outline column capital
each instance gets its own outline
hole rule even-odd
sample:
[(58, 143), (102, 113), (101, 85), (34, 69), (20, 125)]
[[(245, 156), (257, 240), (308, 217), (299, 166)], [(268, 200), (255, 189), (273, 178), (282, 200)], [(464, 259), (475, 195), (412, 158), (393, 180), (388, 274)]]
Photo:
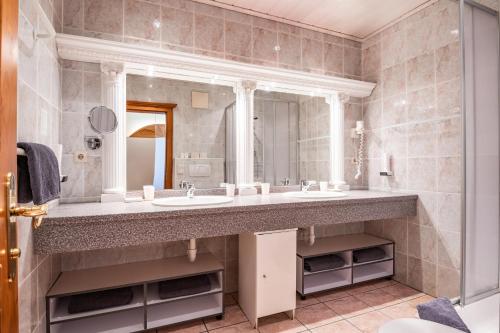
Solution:
[(256, 90), (257, 84), (255, 81), (245, 80), (238, 82), (237, 86), (235, 88), (235, 93), (237, 89), (243, 89), (247, 92), (251, 92)]
[(101, 72), (107, 75), (116, 75), (123, 72), (124, 70), (124, 65), (123, 63), (109, 62), (103, 62), (105, 63), (101, 63), (100, 69), (101, 67)]
[(347, 103), (350, 99), (350, 96), (342, 92), (335, 92), (330, 95), (330, 98), (327, 98), (325, 99), (326, 103), (331, 105), (333, 103), (337, 102), (337, 101), (343, 104)]

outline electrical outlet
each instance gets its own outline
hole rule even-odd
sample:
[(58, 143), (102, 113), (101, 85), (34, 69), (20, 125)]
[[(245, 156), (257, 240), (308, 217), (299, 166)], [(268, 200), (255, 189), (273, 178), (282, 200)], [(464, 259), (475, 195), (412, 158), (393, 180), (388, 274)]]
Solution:
[(75, 152), (74, 155), (74, 161), (77, 162), (83, 163), (87, 162), (87, 153), (82, 151), (80, 152)]

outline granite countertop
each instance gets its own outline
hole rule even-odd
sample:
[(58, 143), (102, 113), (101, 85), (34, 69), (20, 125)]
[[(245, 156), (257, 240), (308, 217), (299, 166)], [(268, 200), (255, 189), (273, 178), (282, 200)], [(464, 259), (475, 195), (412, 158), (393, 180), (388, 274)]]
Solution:
[(287, 197), (280, 193), (273, 193), (269, 195), (236, 196), (231, 203), (210, 206), (172, 207), (153, 206), (151, 202), (115, 203), (88, 203), (64, 204), (51, 208), (41, 227), (34, 231), (35, 253), (44, 254), (138, 245), (193, 238), (211, 237), (249, 232), (265, 231), (325, 224), (344, 223), (412, 216), (416, 215), (416, 203), (418, 196), (413, 194), (369, 191), (356, 190), (347, 192), (347, 197), (327, 199), (303, 199)]

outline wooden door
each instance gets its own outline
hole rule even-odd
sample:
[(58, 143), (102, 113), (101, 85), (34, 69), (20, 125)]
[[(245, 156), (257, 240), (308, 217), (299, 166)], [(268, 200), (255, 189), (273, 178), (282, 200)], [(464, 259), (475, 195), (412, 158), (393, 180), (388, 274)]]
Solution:
[(290, 311), (295, 309), (296, 293), (296, 230), (288, 230), (257, 235), (257, 316), (261, 317), (285, 311)]
[(8, 273), (7, 223), (6, 188), (6, 176), (8, 172), (16, 173), (16, 138), (17, 88), (17, 54), (18, 50), (17, 39), (18, 17), (18, 0), (0, 0), (0, 182), (1, 186), (0, 193), (0, 333), (18, 333), (18, 308), (17, 275), (9, 282)]

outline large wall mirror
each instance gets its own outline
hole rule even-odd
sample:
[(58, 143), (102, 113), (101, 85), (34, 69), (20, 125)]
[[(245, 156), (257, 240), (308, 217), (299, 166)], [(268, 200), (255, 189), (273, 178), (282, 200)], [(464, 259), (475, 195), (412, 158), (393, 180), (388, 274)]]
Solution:
[(258, 182), (266, 182), (276, 186), (283, 185), (297, 185), (302, 180), (329, 181), (330, 118), (329, 107), (323, 97), (300, 95), (261, 90), (257, 90), (254, 95), (254, 180)]
[(233, 129), (227, 127), (227, 114), (231, 118), (234, 107), (235, 97), (232, 87), (218, 85), (128, 74), (127, 79), (127, 137), (126, 141), (127, 159), (127, 191), (141, 190), (144, 185), (154, 185), (156, 190), (185, 188), (187, 184), (193, 184), (199, 189), (219, 187), (221, 183), (234, 181), (231, 168), (226, 165), (232, 146), (231, 135), (226, 132)]

